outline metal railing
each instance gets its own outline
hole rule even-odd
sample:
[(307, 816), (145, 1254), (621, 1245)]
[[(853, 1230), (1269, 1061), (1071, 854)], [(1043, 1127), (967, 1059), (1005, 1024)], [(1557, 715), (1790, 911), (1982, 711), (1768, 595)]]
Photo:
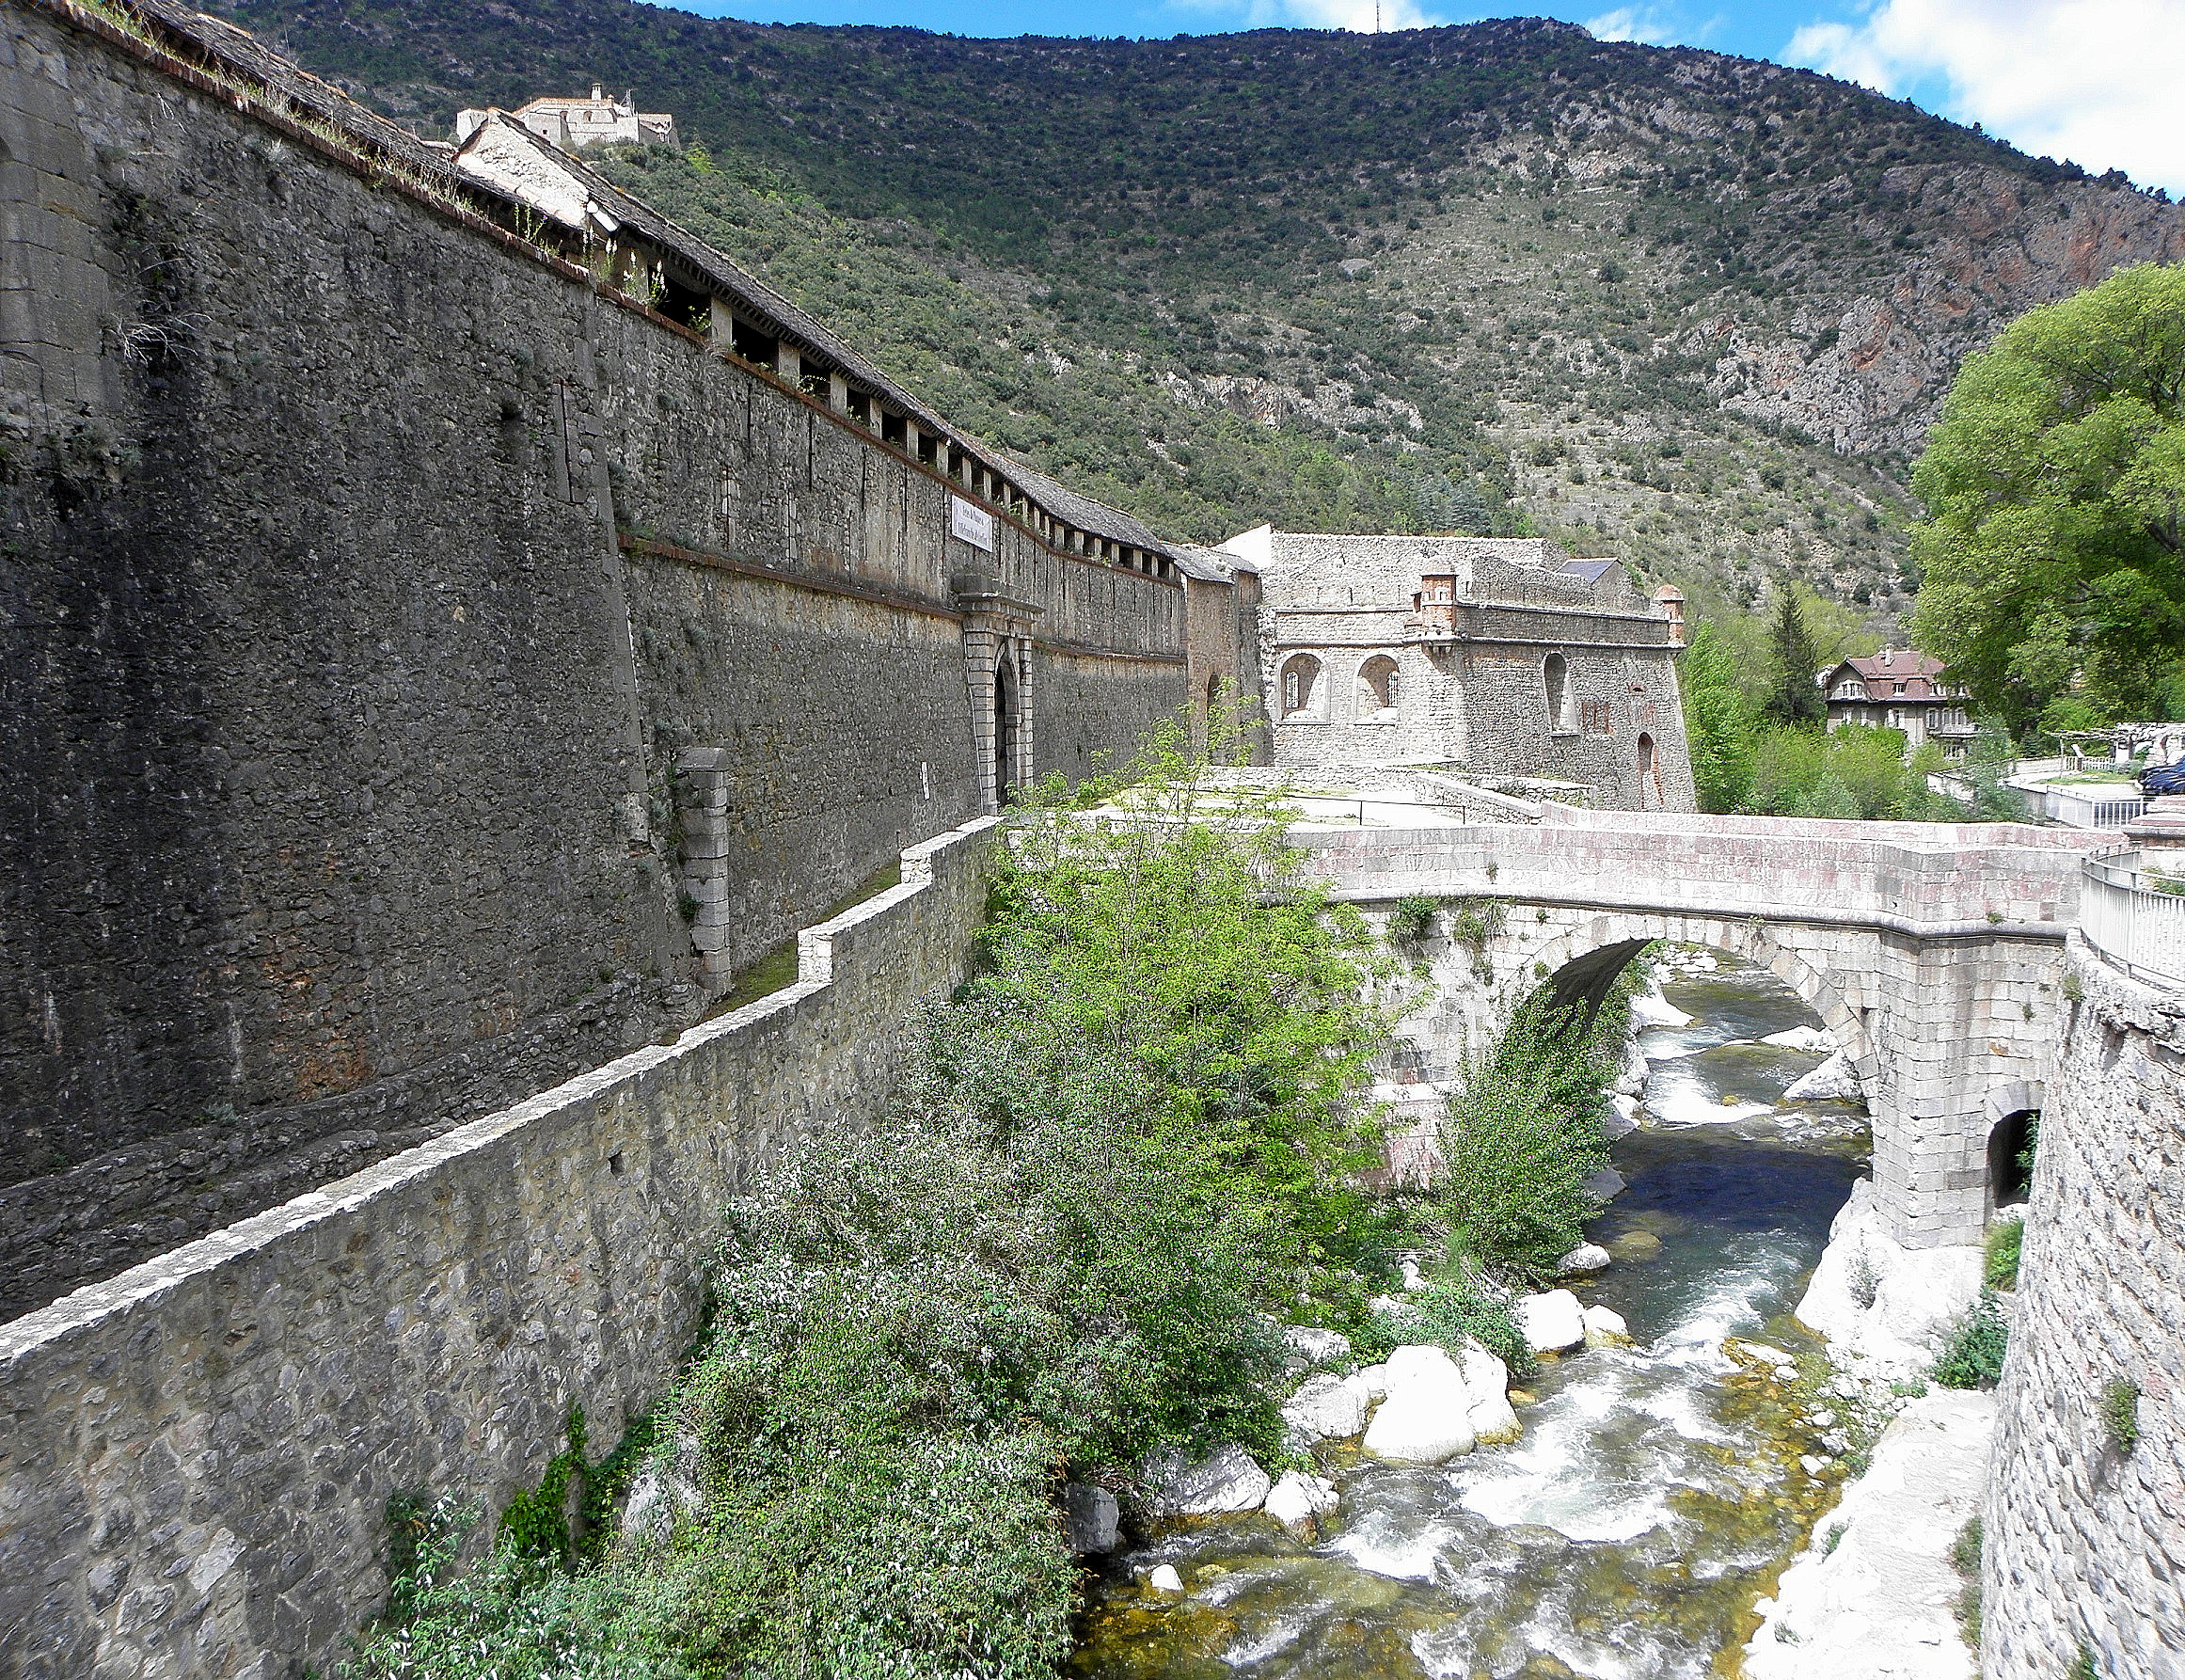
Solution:
[(2138, 852), (2126, 852), (2084, 860), (2079, 923), (2085, 938), (2106, 959), (2138, 977), (2169, 987), (2185, 987), (2185, 880), (2142, 869)]

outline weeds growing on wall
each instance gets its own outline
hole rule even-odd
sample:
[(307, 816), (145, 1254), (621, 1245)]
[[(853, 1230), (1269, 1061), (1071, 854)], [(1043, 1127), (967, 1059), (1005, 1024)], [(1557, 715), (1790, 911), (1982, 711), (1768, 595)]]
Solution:
[(2136, 1446), (2140, 1434), (2138, 1412), (2142, 1390), (2129, 1380), (2117, 1379), (2106, 1385), (2101, 1395), (2099, 1409), (2105, 1441), (2118, 1456), (2129, 1456)]
[[(1385, 1265), (1393, 1217), (1354, 1187), (1357, 1168), (1378, 1158), (1379, 1128), (1357, 1096), (1391, 1022), (1397, 972), (1357, 915), (1302, 880), (1277, 800), (1220, 786), (1165, 729), (1093, 813), (1059, 785), (1033, 790), (996, 865), (986, 970), (928, 1020), (922, 1050), (882, 1123), (790, 1147), (729, 1212), (716, 1268), (708, 1343), (663, 1406), (617, 1537), (594, 1563), (564, 1540), (565, 1478), (512, 1507), (484, 1564), (459, 1571), (452, 1534), (416, 1533), (391, 1617), (351, 1666), (356, 1680), (535, 1675), (1033, 1680), (1066, 1656), (1078, 1574), (1058, 1532), (1052, 1489), (1066, 1472), (1122, 1480), (1149, 1449), (1237, 1440), (1279, 1463), (1281, 1424), (1271, 1391), (1284, 1352), (1269, 1314), (1319, 1276)], [(1426, 1292), (1427, 1327), (1508, 1342), (1507, 1320), (1456, 1289)]]

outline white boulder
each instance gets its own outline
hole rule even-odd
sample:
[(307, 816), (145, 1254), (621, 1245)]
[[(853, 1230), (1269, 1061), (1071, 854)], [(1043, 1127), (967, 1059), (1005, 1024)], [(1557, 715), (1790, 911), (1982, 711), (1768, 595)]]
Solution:
[(1513, 1305), (1513, 1315), (1532, 1352), (1563, 1351), (1582, 1344), (1586, 1338), (1581, 1306), (1575, 1294), (1567, 1290), (1558, 1290), (1519, 1298)]
[(1789, 1049), (1811, 1054), (1832, 1054), (1838, 1048), (1832, 1035), (1823, 1029), (1806, 1026), (1798, 1026), (1762, 1038), (1759, 1042), (1764, 1045)]
[(1607, 1249), (1596, 1244), (1584, 1244), (1563, 1255), (1557, 1262), (1557, 1269), (1560, 1275), (1580, 1275), (1595, 1273), (1605, 1269), (1610, 1265), (1612, 1258)]
[(1640, 1027), (1680, 1027), (1690, 1023), (1694, 1018), (1667, 1001), (1656, 988), (1634, 996), (1629, 1005), (1631, 1018), (1634, 1024)]
[(1148, 1457), (1142, 1468), (1149, 1489), (1148, 1509), (1157, 1517), (1238, 1513), (1259, 1509), (1271, 1489), (1272, 1480), (1240, 1445), (1226, 1444), (1194, 1465), (1172, 1448)]
[(1310, 1326), (1286, 1326), (1281, 1333), (1288, 1351), (1287, 1366), (1293, 1373), (1349, 1356), (1352, 1351), (1350, 1340), (1339, 1332)]
[(1984, 1277), (1984, 1256), (1979, 1246), (1958, 1245), (1908, 1249), (1898, 1244), (1874, 1203), (1872, 1181), (1861, 1180), (1832, 1224), (1830, 1238), (1797, 1311), (1797, 1319), (1830, 1341), (1838, 1357), (1855, 1356), (1873, 1361), (1884, 1371), (1911, 1373), (1924, 1369), (1949, 1323), (1976, 1301)]
[(1389, 1366), (1385, 1362), (1361, 1368), (1354, 1374), (1370, 1404), (1386, 1400), (1389, 1392)]
[(1854, 1101), (1860, 1098), (1861, 1092), (1857, 1074), (1846, 1054), (1839, 1049), (1819, 1065), (1792, 1084), (1783, 1093), (1784, 1102)]
[(1471, 1451), (1477, 1439), (1469, 1419), (1473, 1403), (1463, 1367), (1439, 1347), (1414, 1346), (1396, 1349), (1388, 1362), (1388, 1397), (1373, 1415), (1363, 1442), (1366, 1452), (1384, 1459), (1417, 1464), (1438, 1464)]
[(1626, 1323), (1621, 1315), (1604, 1306), (1587, 1306), (1581, 1313), (1586, 1344), (1591, 1348), (1629, 1344), (1631, 1339)]
[(1301, 1538), (1311, 1538), (1320, 1518), (1338, 1509), (1338, 1498), (1334, 1482), (1290, 1469), (1275, 1485), (1265, 1501), (1265, 1511), (1287, 1529)]
[(1626, 1039), (1617, 1078), (1611, 1089), (1613, 1094), (1635, 1099), (1642, 1094), (1651, 1071), (1651, 1064), (1634, 1037)]
[(1399, 1264), (1402, 1286), (1407, 1291), (1415, 1291), (1422, 1287), (1425, 1280), (1417, 1261), (1407, 1255), (1400, 1260)]
[(1326, 1439), (1347, 1439), (1362, 1433), (1370, 1403), (1368, 1386), (1358, 1375), (1339, 1376), (1325, 1373), (1307, 1378), (1282, 1406), (1282, 1416), (1288, 1430), (1309, 1443)]
[(1601, 1121), (1603, 1132), (1613, 1142), (1638, 1129), (1639, 1103), (1636, 1098), (1620, 1092), (1608, 1094), (1608, 1112)]
[(1164, 1563), (1154, 1567), (1148, 1578), (1148, 1584), (1153, 1592), (1168, 1594), (1180, 1594), (1183, 1591), (1183, 1584), (1180, 1573), (1173, 1564)]

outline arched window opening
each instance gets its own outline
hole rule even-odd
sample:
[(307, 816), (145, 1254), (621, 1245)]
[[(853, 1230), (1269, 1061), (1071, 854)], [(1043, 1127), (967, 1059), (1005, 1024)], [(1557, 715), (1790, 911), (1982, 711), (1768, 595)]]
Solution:
[(1386, 656), (1374, 656), (1363, 664), (1358, 674), (1357, 714), (1361, 720), (1394, 720), (1398, 700), (1399, 669), (1394, 659)]
[(1639, 785), (1639, 804), (1641, 809), (1659, 808), (1663, 802), (1662, 780), (1655, 740), (1651, 734), (1641, 732), (1637, 742), (1637, 764)]
[(1008, 804), (1011, 787), (1016, 784), (1017, 697), (1016, 673), (1010, 652), (1005, 647), (996, 666), (994, 683), (994, 786), (997, 805)]
[(1281, 688), (1282, 711), (1285, 718), (1311, 714), (1320, 699), (1317, 692), (1321, 673), (1320, 661), (1308, 655), (1297, 655), (1287, 662), (1282, 670)]
[(2030, 1188), (2033, 1144), (2038, 1120), (2038, 1110), (2022, 1110), (2001, 1118), (1990, 1131), (1987, 1149), (1987, 1179), (1991, 1206), (2000, 1208), (2026, 1201)]
[(1560, 653), (1551, 653), (1544, 658), (1544, 671), (1547, 707), (1548, 725), (1551, 732), (1562, 732), (1569, 729), (1569, 687), (1566, 659)]

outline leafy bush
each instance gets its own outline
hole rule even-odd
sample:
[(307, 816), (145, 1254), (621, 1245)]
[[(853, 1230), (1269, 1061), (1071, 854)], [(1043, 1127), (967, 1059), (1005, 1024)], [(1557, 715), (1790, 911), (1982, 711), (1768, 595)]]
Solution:
[(1385, 935), (1391, 943), (1408, 945), (1415, 944), (1426, 936), (1440, 907), (1439, 899), (1427, 895), (1413, 895), (1402, 898), (1389, 914)]
[(1966, 1389), (1992, 1387), (2002, 1374), (2009, 1330), (1991, 1289), (1984, 1288), (1977, 1302), (1953, 1323), (1931, 1371), (1934, 1381), (1946, 1388)]
[(1552, 1276), (1558, 1260), (1580, 1242), (1583, 1224), (1600, 1206), (1584, 1182), (1607, 1163), (1608, 1144), (1600, 1123), (1601, 1091), (1614, 1072), (1599, 1040), (1567, 1012), (1537, 998), (1521, 1009), (1502, 1041), (1492, 1052), (1468, 1061), (1460, 1089), (1450, 1097), (1439, 1137), (1447, 1173), (1443, 1200), (1453, 1249), (1490, 1270), (1525, 1282)]
[(1374, 1313), (1351, 1337), (1354, 1355), (1362, 1362), (1383, 1361), (1397, 1346), (1430, 1344), (1454, 1349), (1469, 1337), (1503, 1361), (1514, 1377), (1531, 1374), (1536, 1363), (1506, 1299), (1487, 1292), (1475, 1281), (1434, 1280), (1401, 1298), (1398, 1310)]
[(2018, 1280), (2023, 1236), (2023, 1220), (2019, 1216), (1997, 1221), (1987, 1232), (1985, 1240), (1985, 1280), (1990, 1287), (2001, 1290), (2015, 1290)]

